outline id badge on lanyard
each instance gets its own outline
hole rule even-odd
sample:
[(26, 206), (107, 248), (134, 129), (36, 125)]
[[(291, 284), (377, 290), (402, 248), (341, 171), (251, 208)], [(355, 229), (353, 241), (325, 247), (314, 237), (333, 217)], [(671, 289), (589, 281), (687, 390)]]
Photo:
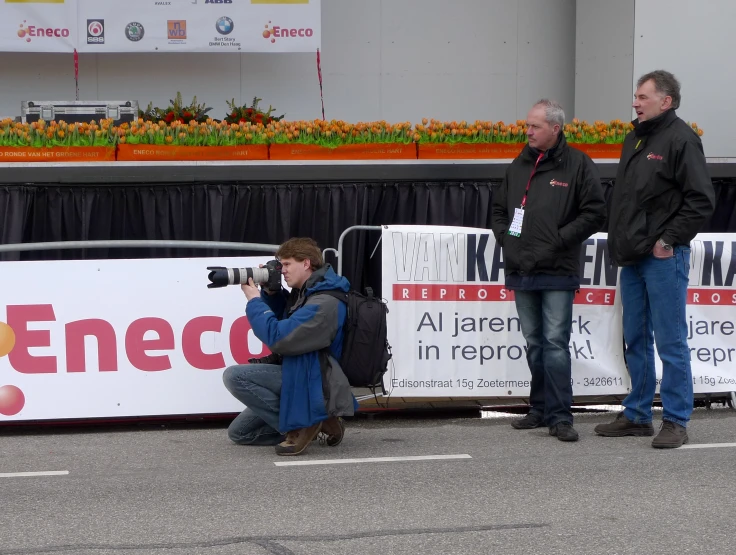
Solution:
[(545, 153), (540, 153), (540, 154), (531, 173), (529, 180), (526, 187), (524, 197), (522, 198), (521, 207), (515, 209), (514, 217), (506, 234), (517, 237), (520, 237), (522, 230), (525, 207), (531, 181), (536, 171), (538, 165)]

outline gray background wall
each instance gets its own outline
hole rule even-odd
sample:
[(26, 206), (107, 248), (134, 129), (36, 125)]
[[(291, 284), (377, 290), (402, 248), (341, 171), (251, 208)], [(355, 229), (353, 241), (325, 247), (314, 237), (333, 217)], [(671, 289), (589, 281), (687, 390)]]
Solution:
[[(591, 120), (632, 119), (633, 75), (661, 66), (673, 67), (682, 78), (685, 98), (682, 114), (706, 128), (707, 156), (736, 156), (736, 143), (727, 136), (728, 127), (720, 114), (733, 116), (734, 104), (727, 97), (735, 75), (725, 57), (735, 46), (727, 23), (735, 19), (736, 4), (728, 0), (700, 0), (698, 12), (688, 12), (693, 2), (686, 0), (357, 0), (322, 0), (322, 66), (326, 117), (351, 121), (383, 120), (417, 122), (423, 117), (453, 120), (488, 119), (510, 121), (524, 118), (531, 103), (543, 96), (559, 99), (569, 117)], [(144, 107), (150, 102), (163, 107), (180, 90), (187, 102), (194, 96), (211, 106), (214, 117), (224, 117), (228, 98), (244, 104), (257, 95), (289, 119), (320, 119), (321, 111), (315, 54), (126, 54), (80, 55), (80, 99), (136, 99)], [(72, 55), (0, 53), (0, 116), (18, 116), (21, 100), (59, 100), (75, 98)], [(708, 79), (695, 79), (696, 71), (711, 68)], [(709, 41), (681, 40), (706, 33)], [(710, 100), (715, 93), (719, 103)]]
[(633, 97), (632, 76), (634, 61), (634, 32), (635, 0), (578, 0), (576, 8), (576, 41), (575, 116), (588, 121), (620, 119), (626, 121), (633, 119), (631, 103)]
[(728, 0), (637, 0), (636, 6), (635, 50), (634, 77), (655, 69), (665, 69), (674, 73), (681, 83), (682, 102), (677, 114), (687, 121), (695, 122), (705, 131), (702, 139), (706, 156), (713, 158), (736, 157), (736, 137), (732, 131), (736, 116), (736, 103), (734, 97), (736, 74), (733, 53), (736, 48), (734, 25), (736, 21), (736, 2)]
[[(337, 0), (322, 0), (322, 61), (326, 117), (353, 121), (379, 119), (416, 122), (423, 117), (508, 120), (525, 117), (529, 104), (542, 95), (557, 97), (568, 107), (574, 103), (575, 41), (575, 0)], [(213, 114), (224, 115), (226, 98), (246, 102), (256, 95), (293, 119), (321, 117), (315, 54), (166, 54), (126, 54), (80, 55), (80, 99), (136, 99), (142, 104), (164, 105), (179, 89), (188, 101), (194, 96), (214, 107)], [(17, 115), (22, 99), (74, 99), (73, 55), (2, 53), (0, 57), (0, 115)]]

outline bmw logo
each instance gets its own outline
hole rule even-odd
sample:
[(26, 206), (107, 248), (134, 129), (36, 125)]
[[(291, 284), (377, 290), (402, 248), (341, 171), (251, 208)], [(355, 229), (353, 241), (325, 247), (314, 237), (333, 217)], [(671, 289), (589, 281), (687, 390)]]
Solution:
[(234, 26), (233, 20), (228, 17), (222, 17), (217, 20), (216, 25), (216, 30), (222, 35), (226, 35), (230, 34), (233, 30)]

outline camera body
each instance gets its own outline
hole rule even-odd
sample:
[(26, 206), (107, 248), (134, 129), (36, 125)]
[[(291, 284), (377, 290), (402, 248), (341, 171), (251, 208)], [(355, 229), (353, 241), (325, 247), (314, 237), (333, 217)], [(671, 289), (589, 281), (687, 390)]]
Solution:
[(281, 289), (282, 279), (282, 264), (277, 260), (271, 260), (266, 263), (263, 268), (236, 268), (214, 267), (207, 267), (210, 272), (208, 276), (210, 283), (206, 286), (209, 288), (216, 288), (247, 283), (251, 277), (256, 285), (261, 285), (263, 289), (272, 292), (276, 292)]

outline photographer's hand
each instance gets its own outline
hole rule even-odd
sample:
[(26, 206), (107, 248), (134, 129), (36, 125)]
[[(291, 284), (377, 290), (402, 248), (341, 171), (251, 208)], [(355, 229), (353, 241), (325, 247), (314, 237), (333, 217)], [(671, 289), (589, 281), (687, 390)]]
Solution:
[(252, 300), (254, 298), (260, 297), (260, 291), (254, 283), (252, 278), (250, 278), (247, 284), (241, 284), (241, 288), (245, 295), (248, 301)]

